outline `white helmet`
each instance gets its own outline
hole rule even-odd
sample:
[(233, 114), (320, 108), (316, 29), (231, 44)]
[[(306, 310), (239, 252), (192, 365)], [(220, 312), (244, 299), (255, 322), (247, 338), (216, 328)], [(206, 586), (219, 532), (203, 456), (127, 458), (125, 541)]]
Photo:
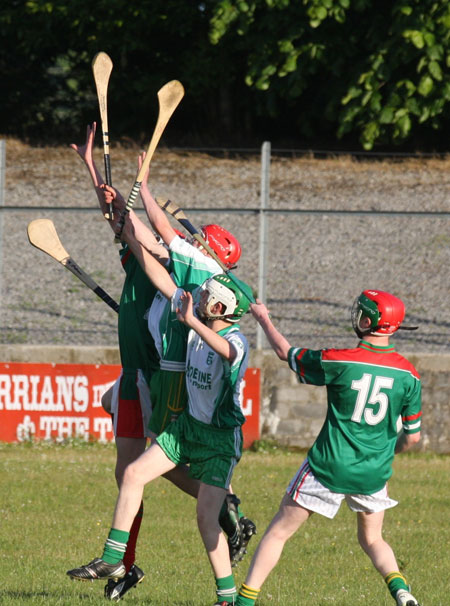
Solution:
[[(237, 322), (249, 310), (250, 302), (238, 285), (225, 274), (220, 274), (207, 279), (202, 286), (202, 290), (208, 291), (208, 297), (203, 312), (206, 318), (211, 319), (223, 319), (232, 323)], [(225, 308), (221, 314), (213, 314), (212, 309), (219, 301)], [(237, 281), (239, 279), (233, 278)]]

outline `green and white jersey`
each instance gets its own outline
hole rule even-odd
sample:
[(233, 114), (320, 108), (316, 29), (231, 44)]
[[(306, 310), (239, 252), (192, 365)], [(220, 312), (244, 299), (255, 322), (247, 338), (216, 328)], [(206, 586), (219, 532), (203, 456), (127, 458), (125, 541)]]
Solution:
[(187, 326), (178, 321), (175, 313), (171, 311), (171, 302), (158, 291), (155, 296), (151, 307), (148, 314), (148, 329), (153, 337), (160, 359), (160, 367), (168, 370), (181, 371), (185, 369), (186, 348), (187, 338), (189, 330)]
[(405, 433), (414, 433), (420, 431), (421, 415), (421, 385), (419, 376), (415, 368), (391, 346), (379, 347), (362, 340), (355, 349), (317, 350), (290, 348), (288, 356), (289, 365), (297, 374), (301, 382), (317, 385), (326, 385), (328, 410), (326, 419), (319, 435), (308, 453), (309, 464), (317, 479), (332, 491), (350, 494), (372, 494), (382, 489), (392, 473), (392, 464), (397, 437), (397, 419), (401, 416)]
[(210, 257), (206, 256), (197, 248), (187, 242), (183, 238), (176, 236), (169, 245), (170, 263), (169, 269), (176, 285), (181, 287), (187, 291), (192, 292), (210, 277), (223, 272), (217, 262)]
[(242, 411), (242, 399), (243, 379), (248, 363), (249, 348), (246, 338), (240, 331), (239, 325), (235, 324), (217, 333), (232, 344), (237, 353), (232, 363), (223, 358), (204, 342), (194, 330), (190, 330), (188, 340), (186, 367), (186, 380), (188, 395), (188, 405), (189, 413), (197, 420), (215, 427), (228, 429), (240, 426), (245, 422), (245, 417)]
[[(148, 328), (153, 338), (161, 360), (161, 367), (170, 370), (184, 370), (185, 365), (187, 336), (189, 329), (177, 320), (175, 311), (171, 311), (171, 303), (158, 291), (155, 296), (148, 315)], [(170, 260), (169, 270), (176, 285), (190, 292), (197, 290), (200, 285), (211, 276), (221, 272), (220, 266), (211, 258), (206, 256), (199, 250), (177, 235), (172, 241), (169, 247)]]

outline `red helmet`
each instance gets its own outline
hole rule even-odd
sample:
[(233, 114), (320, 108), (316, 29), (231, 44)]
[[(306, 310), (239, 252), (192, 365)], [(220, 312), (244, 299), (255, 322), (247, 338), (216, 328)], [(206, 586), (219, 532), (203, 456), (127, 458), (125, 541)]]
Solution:
[(220, 226), (215, 224), (201, 226), (201, 234), (204, 239), (214, 251), (223, 263), (229, 268), (231, 268), (235, 266), (241, 255), (241, 247), (239, 241), (229, 232)]
[[(361, 294), (354, 302), (352, 310), (352, 322), (354, 330), (360, 338), (365, 335), (372, 334), (378, 336), (390, 335), (397, 331), (405, 316), (405, 307), (403, 303), (400, 299), (389, 293), (375, 290), (365, 290)], [(370, 327), (364, 329), (361, 325), (361, 319), (367, 316), (371, 321)]]

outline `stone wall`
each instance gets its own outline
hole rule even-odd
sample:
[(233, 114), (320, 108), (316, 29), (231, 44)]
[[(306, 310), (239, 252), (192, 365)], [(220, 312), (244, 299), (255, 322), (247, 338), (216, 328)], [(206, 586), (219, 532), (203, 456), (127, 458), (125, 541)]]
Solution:
[[(320, 429), (326, 414), (326, 395), (325, 388), (305, 385), (298, 383), (295, 374), (290, 370), (285, 362), (281, 362), (271, 350), (264, 350), (251, 352), (250, 366), (261, 368), (262, 381), (261, 390), (261, 437), (275, 439), (285, 445), (307, 448), (312, 444)], [(406, 356), (415, 366), (421, 375), (423, 390), (423, 407), (422, 440), (416, 449), (450, 454), (450, 354), (411, 354)], [(9, 345), (0, 345), (0, 362), (78, 363), (101, 364), (120, 364), (117, 347), (84, 347)]]
[[(273, 438), (287, 445), (308, 448), (318, 434), (326, 415), (326, 392), (324, 387), (316, 387), (298, 383), (296, 376), (285, 362), (281, 362), (271, 350), (253, 352), (250, 365), (261, 368), (262, 379), (261, 410), (261, 426), (262, 436)], [(450, 354), (411, 354), (405, 356), (412, 362), (421, 375), (422, 385), (423, 420), (422, 425), (422, 440), (415, 449), (450, 454)]]

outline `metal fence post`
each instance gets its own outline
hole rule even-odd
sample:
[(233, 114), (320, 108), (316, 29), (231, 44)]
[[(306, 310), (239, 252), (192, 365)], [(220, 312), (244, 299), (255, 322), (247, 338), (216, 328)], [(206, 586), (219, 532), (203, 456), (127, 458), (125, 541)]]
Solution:
[[(265, 303), (266, 299), (267, 267), (268, 239), (268, 216), (265, 210), (269, 208), (270, 186), (270, 169), (271, 143), (266, 141), (262, 144), (261, 151), (261, 181), (260, 204), (260, 231), (259, 254), (259, 270), (258, 293), (258, 298)], [(257, 325), (256, 344), (257, 349), (262, 349), (263, 345), (266, 341), (264, 333), (260, 325)]]

